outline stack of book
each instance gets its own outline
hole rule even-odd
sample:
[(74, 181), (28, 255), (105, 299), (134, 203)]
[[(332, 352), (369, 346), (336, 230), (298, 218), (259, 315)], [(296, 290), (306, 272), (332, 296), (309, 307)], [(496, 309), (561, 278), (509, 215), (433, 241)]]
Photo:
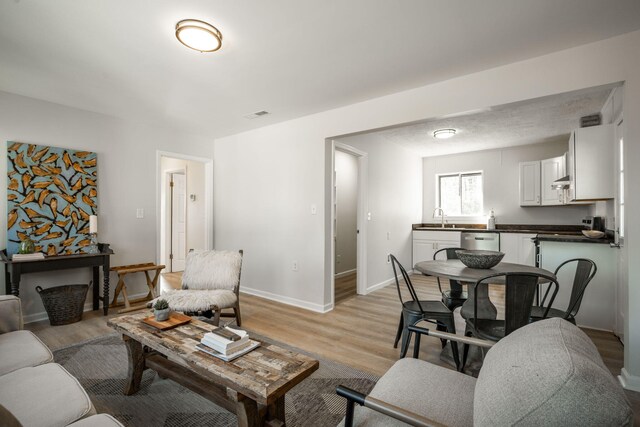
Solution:
[(234, 329), (227, 327), (221, 327), (215, 329), (211, 332), (205, 334), (201, 340), (200, 344), (196, 345), (197, 349), (226, 361), (229, 361), (245, 354), (259, 346), (259, 343), (250, 339), (246, 331)]
[(34, 252), (36, 253), (24, 254), (15, 254), (11, 257), (13, 261), (34, 260), (38, 260), (46, 258), (45, 257), (43, 253), (39, 252)]

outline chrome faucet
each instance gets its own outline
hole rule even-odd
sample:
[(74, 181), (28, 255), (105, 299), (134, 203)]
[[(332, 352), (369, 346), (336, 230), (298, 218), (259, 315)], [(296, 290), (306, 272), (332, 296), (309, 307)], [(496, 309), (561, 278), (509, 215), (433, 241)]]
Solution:
[(440, 207), (436, 207), (433, 212), (433, 218), (436, 218), (436, 212), (439, 211), (440, 211), (441, 219), (441, 228), (444, 228), (444, 219), (445, 215), (444, 210)]

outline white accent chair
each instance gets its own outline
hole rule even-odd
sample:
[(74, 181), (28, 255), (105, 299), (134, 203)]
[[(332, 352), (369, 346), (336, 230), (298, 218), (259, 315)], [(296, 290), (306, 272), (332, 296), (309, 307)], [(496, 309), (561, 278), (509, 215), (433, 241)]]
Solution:
[[(217, 325), (221, 316), (235, 317), (237, 325), (241, 327), (241, 318), (239, 300), (239, 290), (241, 274), (243, 251), (207, 250), (194, 250), (187, 253), (185, 268), (182, 277), (182, 289), (164, 292), (158, 299), (165, 299), (172, 310), (193, 314), (201, 313), (205, 316), (213, 319), (213, 323)], [(233, 309), (233, 313), (222, 313), (226, 309)]]

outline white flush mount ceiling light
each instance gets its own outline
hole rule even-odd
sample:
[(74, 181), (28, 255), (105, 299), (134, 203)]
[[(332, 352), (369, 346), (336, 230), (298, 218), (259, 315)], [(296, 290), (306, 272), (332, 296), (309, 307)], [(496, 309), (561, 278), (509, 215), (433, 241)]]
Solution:
[(447, 139), (452, 137), (456, 134), (456, 130), (451, 128), (446, 128), (448, 129), (439, 129), (433, 132), (433, 136), (438, 139)]
[(179, 41), (188, 48), (202, 52), (214, 52), (220, 49), (222, 45), (222, 34), (216, 27), (203, 21), (192, 19), (185, 19), (177, 23), (175, 34)]

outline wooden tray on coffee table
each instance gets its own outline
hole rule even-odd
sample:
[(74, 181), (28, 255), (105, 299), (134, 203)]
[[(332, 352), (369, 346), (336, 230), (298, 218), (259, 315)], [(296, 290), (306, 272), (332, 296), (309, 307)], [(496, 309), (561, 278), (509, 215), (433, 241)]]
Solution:
[(192, 318), (188, 316), (178, 312), (171, 312), (168, 320), (159, 322), (155, 320), (155, 316), (154, 315), (144, 318), (142, 322), (157, 329), (161, 330), (165, 330), (172, 329), (181, 325), (191, 322)]

